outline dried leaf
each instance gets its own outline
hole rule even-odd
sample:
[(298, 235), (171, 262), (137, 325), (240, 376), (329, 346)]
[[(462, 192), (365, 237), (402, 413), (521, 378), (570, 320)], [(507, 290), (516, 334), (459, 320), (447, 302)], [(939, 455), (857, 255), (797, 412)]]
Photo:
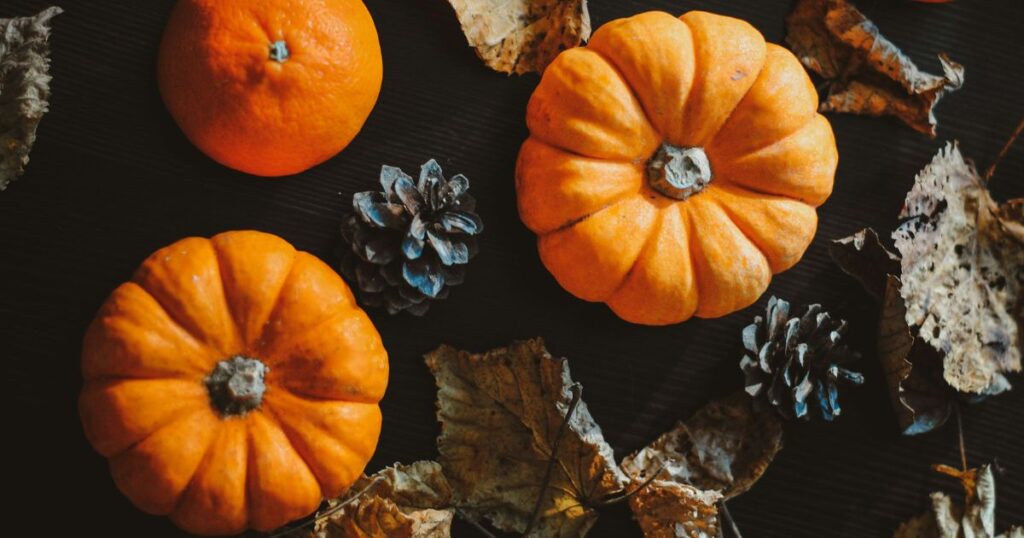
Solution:
[[(991, 465), (986, 465), (963, 474), (972, 477), (969, 491), (964, 506), (956, 505), (949, 496), (941, 492), (931, 493), (931, 511), (904, 522), (895, 533), (893, 538), (996, 538), (995, 529), (995, 508), (996, 504), (995, 483)], [(999, 538), (1019, 538), (1022, 530), (1016, 526), (1003, 534)]]
[(964, 80), (964, 68), (944, 55), (939, 56), (944, 73), (940, 76), (923, 72), (891, 42), (881, 35), (877, 27), (847, 0), (801, 0), (787, 19), (787, 43), (806, 67), (829, 80), (828, 97), (821, 103), (821, 111), (845, 112), (875, 116), (890, 115), (896, 116), (916, 130), (934, 137), (937, 123), (932, 109), (942, 96), (961, 87)]
[(942, 378), (942, 357), (934, 348), (914, 337), (905, 319), (906, 308), (899, 292), (901, 284), (897, 277), (889, 274), (879, 323), (878, 344), (879, 359), (884, 370), (890, 391), (890, 396), (903, 435), (915, 435), (931, 431), (947, 422), (956, 402), (956, 394)]
[(676, 538), (680, 537), (711, 538), (719, 535), (720, 524), (718, 516), (717, 504), (721, 499), (721, 494), (714, 491), (703, 491), (691, 486), (670, 481), (656, 480), (635, 493), (629, 500), (632, 511), (646, 538)]
[(370, 477), (365, 476), (358, 480), (342, 498), (330, 501), (328, 510), (351, 499), (360, 492), (367, 490), (352, 501), (340, 511), (318, 521), (312, 532), (291, 534), (296, 538), (449, 538), (454, 511), (452, 504), (452, 492), (439, 464), (431, 461), (422, 461), (407, 465), (396, 465), (386, 468)]
[[(550, 356), (539, 338), (476, 355), (444, 346), (426, 356), (426, 362), (438, 384), (438, 418), (443, 427), (438, 441), (439, 459), (452, 486), (454, 501), (461, 514), (474, 520), (487, 519), (498, 529), (520, 533), (526, 530), (542, 487), (555, 442), (573, 399), (567, 360)], [(554, 470), (542, 501), (539, 519), (529, 536), (560, 537), (584, 536), (598, 516), (592, 506), (599, 499), (621, 491), (628, 480), (615, 463), (613, 452), (582, 401), (578, 403), (557, 443)]]
[(0, 19), (0, 192), (22, 174), (29, 160), (29, 154), (35, 141), (38, 124), (48, 109), (48, 100), (50, 95), (49, 52), (50, 19), (63, 12), (60, 7), (50, 7), (31, 17)]
[(878, 301), (882, 301), (885, 295), (886, 287), (886, 277), (891, 274), (899, 274), (900, 270), (899, 257), (889, 251), (881, 242), (876, 232), (870, 228), (865, 228), (851, 236), (832, 241), (829, 247), (830, 254), (833, 259), (842, 270), (859, 281), (866, 290)]
[(944, 378), (953, 387), (963, 392), (984, 393), (1000, 381), (1001, 373), (1021, 371), (1021, 294), (1024, 283), (1024, 240), (1019, 233), (1024, 221), (1020, 220), (1019, 200), (999, 208), (972, 165), (965, 161), (956, 144), (948, 145), (918, 174), (899, 217), (905, 220), (892, 235), (901, 255), (902, 283), (900, 291), (906, 305), (906, 322), (919, 330), (917, 336), (944, 354)]
[(747, 491), (761, 476), (782, 446), (782, 424), (777, 415), (769, 409), (757, 410), (747, 393), (739, 392), (726, 398), (709, 403), (686, 421), (681, 423), (646, 447), (623, 460), (622, 467), (634, 480), (642, 482), (657, 472), (658, 478), (654, 484), (661, 482), (691, 485), (704, 490), (715, 490), (728, 499)]
[(475, 48), (478, 56), (493, 70), (510, 74), (521, 74), (532, 71), (541, 72), (563, 50), (577, 46), (590, 37), (591, 29), (587, 0), (449, 0), (456, 13), (469, 45)]

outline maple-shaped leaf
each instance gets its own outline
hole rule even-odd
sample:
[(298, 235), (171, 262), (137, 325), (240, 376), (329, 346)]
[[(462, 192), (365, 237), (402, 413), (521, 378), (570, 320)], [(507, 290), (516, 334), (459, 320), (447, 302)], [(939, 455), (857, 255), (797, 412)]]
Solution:
[(961, 87), (964, 81), (964, 68), (944, 55), (938, 56), (944, 73), (940, 76), (923, 72), (891, 42), (879, 33), (879, 29), (847, 0), (799, 0), (795, 9), (787, 18), (787, 43), (804, 65), (828, 80), (828, 94), (821, 104), (821, 112), (843, 112), (875, 116), (890, 115), (895, 116), (916, 130), (934, 137), (937, 123), (933, 110), (940, 97)]
[(1024, 223), (1020, 210), (1021, 199), (1000, 206), (992, 199), (985, 184), (972, 165), (965, 160), (955, 143), (949, 143), (918, 175), (899, 216), (905, 221), (892, 233), (895, 245), (901, 256), (901, 294), (906, 304), (906, 322), (917, 329), (918, 336), (943, 354), (944, 378), (953, 387), (963, 392), (984, 393), (995, 383), (1000, 383), (1001, 373), (1021, 371), (1021, 312), (1024, 283)]
[(44, 114), (48, 111), (50, 91), (49, 50), (50, 20), (63, 11), (58, 7), (50, 7), (31, 17), (0, 19), (0, 192), (22, 174), (29, 160), (29, 154), (35, 141), (37, 128)]
[(782, 446), (782, 422), (771, 409), (758, 409), (750, 396), (742, 391), (709, 403), (687, 420), (682, 422), (636, 453), (622, 460), (622, 469), (635, 480), (642, 482), (657, 474), (657, 481), (674, 482), (720, 493), (724, 499), (729, 499), (746, 491), (759, 479)]
[(522, 74), (528, 72), (541, 72), (563, 50), (577, 46), (591, 37), (590, 19), (586, 0), (449, 0), (457, 15), (460, 24), (470, 46), (474, 47), (478, 56), (493, 70), (510, 74)]
[[(437, 442), (440, 462), (452, 488), (454, 502), (461, 515), (477, 521), (485, 518), (500, 530), (522, 533), (530, 529), (530, 536), (566, 538), (585, 535), (596, 519), (595, 504), (603, 498), (621, 492), (628, 481), (614, 461), (614, 455), (584, 403), (573, 392), (579, 388), (571, 380), (566, 359), (552, 357), (538, 338), (476, 355), (444, 346), (426, 356), (426, 363), (436, 379), (438, 390), (437, 402), (441, 433)], [(530, 527), (537, 499), (541, 499), (536, 523)]]
[[(439, 464), (431, 461), (421, 461), (408, 465), (397, 464), (384, 469), (370, 477), (362, 476), (342, 498), (329, 501), (327, 507), (316, 518), (316, 526), (311, 530), (299, 530), (290, 534), (289, 538), (450, 538), (450, 528), (454, 515), (452, 492)], [(344, 505), (339, 511), (338, 505)]]
[(962, 505), (954, 502), (950, 496), (942, 492), (933, 492), (930, 496), (931, 505), (928, 512), (904, 522), (896, 531), (893, 538), (1024, 538), (1024, 527), (1013, 527), (997, 537), (995, 529), (995, 512), (996, 504), (995, 481), (991, 465), (985, 465), (980, 468), (961, 472), (948, 473), (960, 476), (966, 490), (965, 501)]

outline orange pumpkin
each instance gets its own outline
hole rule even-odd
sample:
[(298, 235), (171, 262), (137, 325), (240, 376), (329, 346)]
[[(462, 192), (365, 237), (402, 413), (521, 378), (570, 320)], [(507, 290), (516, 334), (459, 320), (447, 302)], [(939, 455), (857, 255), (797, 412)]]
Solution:
[(745, 21), (703, 12), (690, 12), (678, 18), (661, 12), (651, 12), (607, 23), (595, 33), (587, 47), (564, 51), (547, 67), (527, 109), (530, 138), (522, 145), (517, 166), (518, 207), (523, 222), (538, 235), (541, 261), (566, 290), (584, 300), (607, 303), (616, 314), (629, 322), (656, 325), (680, 322), (692, 316), (718, 317), (750, 305), (766, 290), (772, 275), (796, 264), (816, 233), (816, 208), (830, 196), (838, 155), (829, 121), (817, 113), (817, 93), (799, 61), (784, 48), (765, 42), (761, 34)]
[(160, 48), (158, 66), (159, 87), (169, 111), (188, 138), (202, 151), (225, 166), (260, 176), (280, 176), (298, 173), (330, 158), (347, 146), (364, 124), (376, 102), (382, 82), (381, 50), (373, 20), (361, 0), (180, 0), (172, 11)]
[(326, 264), (273, 235), (249, 231), (223, 233), (210, 239), (186, 238), (156, 252), (141, 265), (132, 280), (118, 287), (104, 304), (85, 335), (82, 365), (85, 384), (79, 401), (86, 438), (108, 461), (116, 485), (139, 508), (152, 514), (167, 514), (184, 530), (203, 535), (239, 533), (248, 527), (266, 531), (315, 511), (323, 497), (337, 497), (357, 479), (374, 452), (381, 426), (380, 401), (388, 379), (388, 358), (373, 324), (357, 306), (348, 287)]

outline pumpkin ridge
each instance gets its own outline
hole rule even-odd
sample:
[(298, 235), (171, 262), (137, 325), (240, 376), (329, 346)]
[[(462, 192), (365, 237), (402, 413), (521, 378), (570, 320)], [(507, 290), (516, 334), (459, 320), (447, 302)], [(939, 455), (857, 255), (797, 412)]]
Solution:
[(570, 220), (554, 229), (540, 235), (547, 235), (556, 233), (567, 230), (580, 223), (596, 215), (601, 212), (611, 208), (625, 201), (628, 198), (640, 193), (626, 193), (597, 209), (579, 217)]
[[(231, 350), (224, 350), (203, 338), (193, 330), (197, 327), (191, 327), (181, 319), (161, 301), (159, 297), (139, 281), (138, 274), (146, 268), (153, 255), (151, 255), (136, 272), (130, 281), (135, 283), (152, 297), (158, 306), (163, 309), (169, 319), (181, 328), (195, 340), (216, 351), (218, 355), (227, 357), (233, 354)], [(230, 308), (227, 303), (225, 293), (223, 289), (223, 277), (220, 270), (219, 261), (217, 261), (216, 251), (209, 239), (205, 238), (194, 238), (201, 239), (214, 253), (215, 266), (217, 271), (216, 280), (220, 283), (221, 291), (221, 297), (225, 302), (225, 308), (230, 314)], [(233, 319), (230, 319), (230, 325), (239, 341), (240, 337)], [(156, 252), (175, 246), (189, 238), (177, 241)]]
[[(354, 310), (359, 310), (358, 304), (352, 302), (346, 303), (339, 303), (337, 310), (327, 315), (321, 320), (316, 322), (304, 329), (298, 334), (289, 334), (287, 340), (301, 340), (312, 331), (333, 320), (342, 314)], [(273, 318), (279, 308), (283, 295), (284, 288), (292, 277), (295, 267), (299, 252), (298, 250), (288, 275), (285, 279), (281, 289), (280, 289), (268, 316), (268, 321)], [(263, 353), (259, 358), (270, 366), (274, 364), (281, 364), (282, 360), (270, 355)], [(265, 323), (257, 342), (265, 342), (268, 329), (270, 323)], [(275, 351), (278, 346), (269, 343), (258, 347), (265, 352), (268, 348)]]
[[(634, 99), (638, 105), (644, 119), (652, 131), (657, 135), (660, 140), (658, 147), (665, 141), (665, 135), (658, 129), (651, 116), (650, 112), (646, 110), (645, 104), (641, 101), (631, 80), (626, 76), (615, 62), (599, 50), (587, 47), (588, 50), (593, 52), (599, 56), (603, 62), (607, 64), (610, 69), (615, 72), (629, 90)], [(632, 162), (608, 159), (600, 159), (616, 162)], [(655, 152), (658, 150), (656, 146)], [(648, 155), (647, 159), (651, 158)], [(571, 151), (569, 153), (576, 153)], [(581, 156), (586, 158), (588, 156)]]
[(187, 418), (195, 413), (203, 412), (202, 408), (199, 407), (195, 408), (185, 408), (172, 415), (169, 419), (162, 421), (159, 425), (155, 427), (143, 437), (124, 448), (116, 452), (111, 453), (107, 458), (110, 459), (121, 456), (137, 447), (140, 444), (158, 432), (174, 423)]
[(694, 294), (697, 298), (697, 303), (691, 317), (696, 314), (696, 310), (699, 306), (701, 294), (700, 276), (698, 273), (698, 265), (695, 258), (695, 250), (699, 250), (699, 245), (695, 245), (695, 229), (690, 217), (689, 211), (684, 203), (677, 203), (675, 206), (686, 230), (686, 240), (690, 267), (693, 273), (693, 283)]
[[(767, 260), (767, 255), (760, 242), (753, 237), (749, 230), (744, 227), (735, 217), (732, 209), (729, 204), (725, 203), (716, 196), (710, 196), (709, 201), (719, 208), (747, 241)], [(768, 267), (771, 268), (770, 262)]]
[[(188, 414), (201, 411), (203, 409), (202, 404), (197, 403), (192, 406), (183, 406), (168, 416), (157, 422), (155, 426), (141, 438), (132, 442), (125, 447), (113, 452), (106, 454), (102, 454), (107, 458), (115, 457), (131, 449), (154, 433)], [(98, 392), (105, 391), (119, 383), (139, 381), (154, 381), (158, 382), (166, 380), (173, 381), (189, 381), (172, 378), (148, 378), (139, 380), (138, 379), (124, 379), (102, 380), (87, 382), (83, 388), (82, 393), (83, 396), (91, 390)], [(93, 437), (87, 431), (86, 433), (87, 438)]]
[[(236, 321), (232, 310), (230, 301), (228, 299), (226, 287), (224, 283), (224, 273), (220, 254), (214, 242), (209, 239), (204, 239), (209, 243), (210, 247), (214, 254), (213, 259), (220, 285), (221, 294), (230, 323), (228, 325), (235, 334), (236, 340), (245, 348), (244, 337), (241, 330)], [(235, 350), (220, 350), (227, 351), (224, 356), (226, 357), (236, 355)]]
[[(747, 156), (752, 155), (767, 149), (799, 133), (815, 120), (816, 115), (810, 115), (804, 122), (782, 137), (771, 141), (759, 146), (748, 149), (741, 153), (730, 155), (731, 154), (721, 155), (714, 148), (718, 135), (722, 128), (717, 131), (711, 141), (707, 146), (710, 159), (712, 154), (726, 161), (733, 161), (741, 159)], [(769, 194), (777, 196), (785, 196), (777, 194), (765, 192), (761, 194)], [(757, 192), (761, 192), (751, 188), (747, 189)], [(728, 119), (724, 126), (728, 123)]]
[(615, 297), (618, 292), (626, 285), (634, 271), (636, 270), (646, 250), (651, 247), (652, 240), (656, 235), (660, 233), (663, 222), (663, 212), (666, 208), (660, 208), (655, 219), (643, 244), (639, 250), (636, 258), (634, 259), (630, 268), (624, 275), (622, 280), (608, 296), (608, 301)]
[[(226, 432), (225, 428), (219, 428), (219, 431), (212, 437), (200, 462), (189, 481), (188, 485), (183, 489), (173, 508), (168, 514), (174, 519), (173, 515), (177, 513), (182, 503), (188, 497), (188, 493), (196, 486), (196, 481), (201, 472), (205, 472), (206, 468), (209, 464), (209, 460), (213, 457), (212, 449)], [(245, 526), (248, 527), (248, 519), (249, 495), (248, 488), (244, 486), (243, 491), (244, 498), (242, 502), (246, 512), (246, 521)], [(248, 481), (248, 472), (249, 460), (251, 453), (247, 442), (243, 443), (246, 453), (246, 481)]]
[[(706, 138), (698, 144), (689, 144), (703, 148), (708, 148), (715, 137), (728, 122), (732, 115), (748, 94), (763, 70), (768, 56), (764, 56), (753, 77), (754, 81), (746, 89), (726, 116)], [(703, 68), (700, 58), (702, 45), (696, 37), (693, 41), (694, 55), (694, 70), (701, 76), (695, 76), (688, 96), (686, 105), (688, 105), (690, 96), (701, 94), (701, 90), (707, 85), (707, 72)], [(681, 17), (691, 14), (702, 13), (722, 17), (713, 13), (695, 10), (682, 14), (679, 19), (690, 31), (692, 36), (697, 36), (698, 32)], [(757, 35), (767, 49), (767, 42), (761, 32), (742, 19), (736, 19), (743, 23), (747, 24)], [(714, 169), (714, 162), (711, 167)]]
[[(300, 448), (300, 444), (294, 440), (294, 436), (289, 430), (289, 428), (283, 426), (281, 420), (271, 406), (270, 405), (260, 409), (264, 418), (280, 431), (288, 441), (288, 444), (306, 467), (307, 471), (315, 478), (322, 494), (324, 487), (324, 483), (317, 474), (309, 463), (309, 459), (316, 459), (306, 455)], [(340, 440), (335, 438), (336, 442)]]
[[(762, 147), (757, 150), (734, 156), (727, 156), (723, 161), (727, 164), (718, 166), (718, 174), (715, 178), (737, 187), (743, 188), (755, 193), (786, 198), (804, 203), (816, 208), (821, 206), (827, 199), (828, 195), (823, 196), (821, 201), (816, 204), (801, 196), (793, 196), (780, 192), (773, 192), (763, 188), (750, 185), (732, 179), (729, 172), (733, 165), (745, 159), (753, 157), (763, 152), (767, 152), (776, 146), (789, 142), (790, 140), (803, 134), (805, 130), (812, 127), (819, 117), (824, 117), (820, 114), (815, 114), (801, 127), (788, 135)], [(833, 170), (833, 183), (835, 172)]]
[[(169, 511), (157, 515), (166, 515), (174, 512), (183, 497), (191, 485), (195, 476), (205, 460), (214, 440), (219, 434), (219, 427), (217, 432), (211, 436), (203, 450), (203, 454), (199, 460), (199, 462), (193, 470), (185, 486), (178, 493)], [(145, 437), (124, 450), (112, 455), (107, 459), (113, 460), (118, 457), (125, 455), (129, 452), (164, 428), (168, 427), (175, 422), (189, 418), (193, 414), (183, 412), (180, 417), (168, 422), (156, 429)], [(193, 411), (193, 413), (198, 413), (203, 411), (198, 409)]]
[[(275, 293), (273, 302), (268, 310), (265, 318), (261, 324), (261, 328), (255, 342), (251, 342), (245, 341), (244, 335), (239, 334), (239, 338), (247, 352), (255, 348), (256, 343), (263, 341), (267, 330), (267, 323), (278, 307), (285, 286), (291, 277), (295, 268), (298, 251), (292, 248), (290, 264), (288, 270)], [(223, 283), (223, 272), (219, 271), (222, 266), (222, 254), (216, 243), (211, 240), (211, 245), (213, 245), (218, 265), (218, 272), (221, 276), (222, 282), (222, 289), (225, 295), (225, 301), (236, 331), (240, 332), (239, 324), (237, 319), (237, 315), (232, 307), (232, 302), (227, 299), (227, 288)]]
[[(215, 348), (203, 339), (199, 338), (180, 321), (173, 316), (171, 312), (165, 305), (160, 302), (158, 298), (142, 285), (134, 280), (130, 280), (122, 285), (133, 285), (152, 299), (154, 304), (163, 312), (166, 317), (166, 321), (174, 325), (182, 333), (196, 343), (198, 347), (214, 351), (211, 356), (219, 355), (220, 351)], [(88, 379), (87, 381), (118, 380), (147, 379), (189, 379), (191, 376), (181, 377), (177, 375), (170, 376), (150, 377), (104, 376), (96, 377)]]

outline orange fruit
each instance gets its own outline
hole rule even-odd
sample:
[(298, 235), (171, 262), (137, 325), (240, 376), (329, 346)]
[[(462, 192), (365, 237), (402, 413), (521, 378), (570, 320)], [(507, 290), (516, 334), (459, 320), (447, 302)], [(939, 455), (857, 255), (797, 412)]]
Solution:
[(260, 176), (280, 176), (298, 173), (330, 158), (347, 146), (362, 127), (377, 100), (382, 80), (382, 57), (376, 29), (368, 11), (360, 0), (180, 0), (172, 11), (159, 51), (158, 82), (165, 104), (185, 135), (204, 153), (228, 167)]

